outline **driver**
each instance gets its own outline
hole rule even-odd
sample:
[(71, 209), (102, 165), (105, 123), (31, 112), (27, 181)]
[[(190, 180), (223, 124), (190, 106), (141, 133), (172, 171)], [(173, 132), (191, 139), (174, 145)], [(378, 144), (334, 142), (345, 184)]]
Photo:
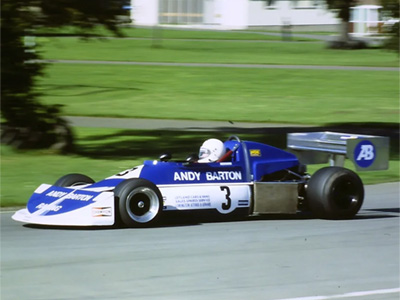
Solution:
[(204, 142), (200, 148), (199, 154), (199, 158), (198, 162), (201, 163), (207, 163), (214, 162), (218, 161), (221, 157), (223, 157), (226, 152), (225, 146), (224, 146), (223, 142), (217, 139), (209, 139)]

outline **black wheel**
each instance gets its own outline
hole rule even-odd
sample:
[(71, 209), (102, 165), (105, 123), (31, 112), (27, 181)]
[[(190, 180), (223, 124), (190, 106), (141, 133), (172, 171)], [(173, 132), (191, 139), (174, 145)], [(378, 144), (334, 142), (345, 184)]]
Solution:
[(155, 223), (159, 217), (163, 207), (162, 196), (157, 186), (148, 180), (135, 178), (136, 179), (129, 179), (122, 182), (115, 188), (114, 193), (117, 201), (116, 206), (119, 212), (119, 216), (124, 225), (131, 227), (141, 227), (148, 226)]
[(95, 182), (94, 180), (87, 176), (82, 174), (67, 174), (62, 177), (56, 181), (55, 186), (65, 187), (76, 186), (80, 185), (91, 184)]
[(318, 217), (328, 219), (348, 219), (354, 217), (362, 206), (364, 195), (364, 189), (362, 181), (357, 174), (350, 170), (339, 167), (325, 167), (314, 173), (307, 184), (306, 199), (310, 209)]

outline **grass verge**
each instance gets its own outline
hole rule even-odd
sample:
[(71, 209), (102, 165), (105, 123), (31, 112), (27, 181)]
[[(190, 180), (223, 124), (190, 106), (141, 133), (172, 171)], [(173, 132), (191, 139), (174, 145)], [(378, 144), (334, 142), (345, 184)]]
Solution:
[[(256, 41), (269, 40), (281, 40), (282, 38), (278, 36), (265, 35), (262, 31), (258, 33), (243, 31), (229, 31), (207, 30), (198, 30), (174, 29), (161, 27), (143, 28), (125, 26), (119, 28), (124, 38), (169, 39), (178, 39), (221, 40), (252, 40)], [(80, 33), (78, 29), (71, 27), (65, 27), (60, 29), (60, 28), (53, 29), (49, 28), (44, 28), (37, 30), (36, 34), (39, 36), (45, 36), (49, 37), (56, 36), (75, 36)], [(99, 26), (88, 32), (88, 34), (94, 37), (110, 37), (112, 36), (111, 32), (106, 30), (102, 27)], [(293, 37), (293, 41), (309, 41), (313, 39), (301, 38)]]
[(205, 41), (201, 40), (195, 41), (166, 40), (158, 41), (157, 47), (153, 47), (153, 40), (112, 39), (96, 39), (84, 40), (77, 38), (72, 37), (68, 38), (36, 38), (43, 57), (48, 59), (121, 61), (156, 62), (219, 63), (246, 64), (316, 65), (352, 66), (399, 67), (398, 56), (394, 53), (379, 49), (370, 49), (350, 51), (327, 49), (325, 43), (293, 43), (289, 42), (283, 43), (267, 43), (236, 41)]

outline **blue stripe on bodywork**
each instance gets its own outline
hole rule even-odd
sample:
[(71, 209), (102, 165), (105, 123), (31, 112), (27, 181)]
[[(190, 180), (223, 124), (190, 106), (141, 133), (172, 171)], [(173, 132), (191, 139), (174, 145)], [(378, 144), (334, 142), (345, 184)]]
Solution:
[(52, 207), (48, 206), (49, 210), (44, 209), (43, 215), (55, 215), (68, 212), (84, 207), (93, 203), (93, 199), (102, 192), (96, 192), (81, 190), (75, 190), (67, 188), (52, 186), (44, 192), (40, 194), (34, 193), (28, 201), (27, 208), (30, 213), (33, 213), (57, 201), (61, 201)]

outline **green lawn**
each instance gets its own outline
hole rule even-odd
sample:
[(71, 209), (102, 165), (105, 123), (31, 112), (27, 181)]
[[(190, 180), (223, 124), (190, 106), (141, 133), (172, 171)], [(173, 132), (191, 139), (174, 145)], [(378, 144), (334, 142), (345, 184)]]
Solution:
[(44, 58), (51, 59), (92, 60), (126, 61), (167, 62), (218, 63), (249, 64), (277, 64), (300, 65), (324, 65), (347, 66), (367, 66), (398, 67), (398, 58), (396, 54), (380, 49), (369, 49), (353, 51), (349, 51), (326, 49), (325, 43), (289, 43), (273, 42), (269, 43), (234, 41), (193, 41), (163, 40), (160, 48), (153, 48), (151, 40), (114, 39), (108, 40), (101, 39), (85, 40), (73, 37), (61, 38), (47, 38), (42, 37), (37, 40)]
[[(254, 30), (252, 31), (258, 31), (261, 33), (256, 33), (244, 31), (237, 31), (195, 30), (175, 29), (159, 27), (153, 28), (145, 28), (121, 27), (120, 30), (124, 38), (146, 38), (151, 39), (155, 38), (170, 39), (192, 39), (207, 40), (211, 39), (218, 40), (254, 40), (258, 41), (267, 40), (280, 40), (283, 38), (280, 37), (262, 34), (264, 31)], [(53, 29), (45, 28), (37, 30), (37, 34), (41, 36), (54, 36), (58, 35), (71, 36), (76, 35), (80, 32), (76, 29), (69, 27)], [(98, 37), (112, 37), (113, 34), (101, 27), (96, 27), (89, 33)], [(300, 38), (293, 37), (293, 41), (312, 41), (312, 39)]]
[(68, 65), (54, 64), (47, 67), (47, 75), (39, 81), (39, 90), (43, 95), (44, 102), (52, 104), (63, 104), (65, 115), (107, 116), (153, 118), (248, 121), (315, 124), (345, 122), (398, 122), (399, 115), (398, 96), (398, 74), (394, 72), (379, 72), (323, 70), (290, 70), (169, 67), (149, 66), (81, 65)]
[[(290, 32), (293, 34), (298, 34), (315, 35), (334, 36), (339, 34), (339, 32), (331, 31), (307, 31), (291, 30)], [(279, 30), (273, 30), (258, 28), (249, 28), (251, 29), (246, 29), (240, 32), (256, 33), (254, 32), (261, 33), (279, 33), (279, 34), (283, 31)]]
[[(39, 86), (45, 102), (65, 104), (65, 114), (76, 115), (154, 118), (169, 118), (226, 120), (314, 124), (334, 122), (398, 122), (398, 72), (318, 70), (296, 70), (237, 68), (215, 68), (150, 66), (80, 65), (50, 65), (47, 70), (47, 76), (41, 79)], [(39, 38), (44, 57), (50, 59), (63, 59), (160, 62), (240, 63), (253, 64), (296, 64), (366, 66), (396, 66), (399, 60), (395, 54), (377, 49), (350, 51), (327, 50), (323, 43), (271, 43), (200, 41), (191, 42), (164, 40), (161, 48), (151, 48), (151, 41), (118, 39), (85, 41), (75, 38)], [(170, 34), (192, 35), (199, 37), (212, 35), (221, 36), (223, 32), (210, 32), (169, 30)], [(145, 35), (152, 32), (148, 30), (132, 29), (128, 32)], [(209, 109), (217, 106), (224, 109), (224, 115), (217, 109)]]

